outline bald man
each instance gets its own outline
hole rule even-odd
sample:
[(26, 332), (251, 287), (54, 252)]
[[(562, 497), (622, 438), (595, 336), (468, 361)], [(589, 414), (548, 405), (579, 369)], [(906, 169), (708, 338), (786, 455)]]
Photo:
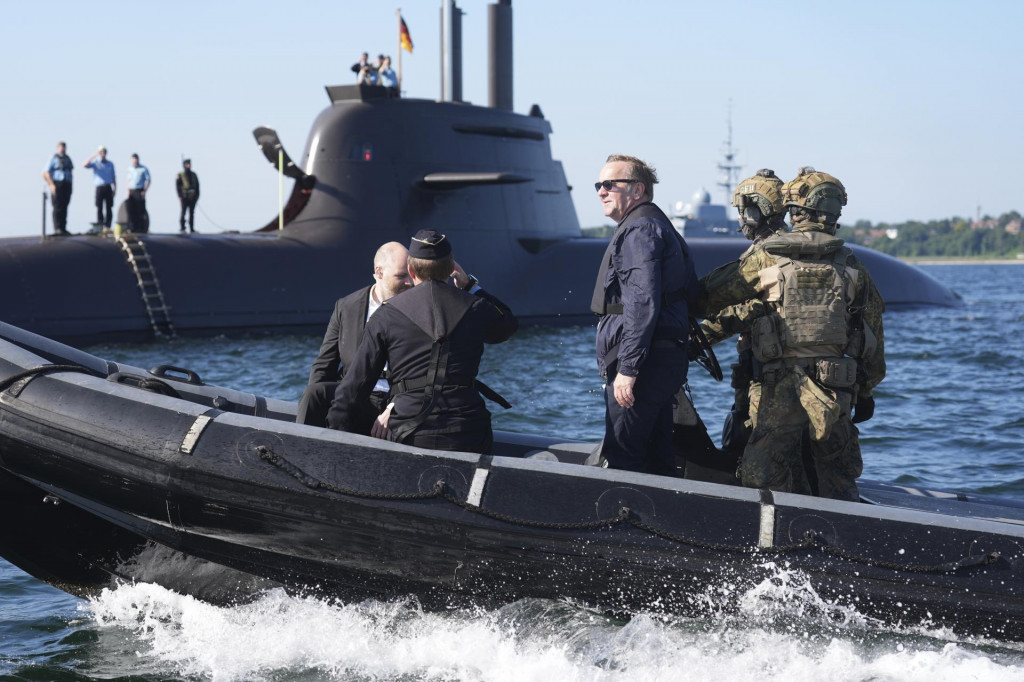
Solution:
[[(413, 286), (408, 271), (408, 251), (401, 243), (390, 242), (381, 246), (375, 254), (373, 273), (374, 284), (360, 289), (337, 301), (318, 355), (312, 364), (309, 382), (299, 402), (296, 423), (327, 427), (326, 417), (337, 387), (351, 364), (367, 321), (383, 302)], [(353, 424), (353, 432), (369, 435), (376, 418), (386, 407), (390, 387), (383, 375), (376, 383), (367, 404), (360, 406), (359, 413)]]

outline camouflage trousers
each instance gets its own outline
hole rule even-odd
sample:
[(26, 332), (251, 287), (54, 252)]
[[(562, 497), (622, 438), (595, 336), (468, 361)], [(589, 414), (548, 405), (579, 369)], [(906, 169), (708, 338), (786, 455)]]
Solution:
[(761, 382), (752, 383), (749, 390), (750, 412), (753, 430), (742, 456), (738, 472), (744, 486), (805, 494), (810, 494), (810, 488), (804, 473), (802, 458), (802, 441), (805, 433), (809, 434), (809, 445), (821, 497), (853, 501), (858, 501), (857, 479), (863, 468), (857, 427), (851, 421), (851, 394), (826, 389), (810, 379), (802, 368), (798, 365), (765, 374)]

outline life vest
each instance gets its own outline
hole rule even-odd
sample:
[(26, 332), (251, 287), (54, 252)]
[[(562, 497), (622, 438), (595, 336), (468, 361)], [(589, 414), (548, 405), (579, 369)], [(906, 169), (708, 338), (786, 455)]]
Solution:
[(198, 193), (198, 182), (196, 174), (190, 170), (186, 171), (182, 170), (178, 175), (179, 181), (183, 197), (191, 199)]

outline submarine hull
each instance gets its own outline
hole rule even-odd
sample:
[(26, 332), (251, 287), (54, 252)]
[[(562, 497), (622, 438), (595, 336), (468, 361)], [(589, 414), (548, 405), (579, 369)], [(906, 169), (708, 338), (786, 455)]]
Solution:
[[(284, 235), (200, 235), (189, 238), (154, 234), (141, 237), (147, 247), (177, 334), (210, 335), (225, 333), (322, 333), (338, 298), (371, 282), (372, 251), (355, 257), (343, 244), (314, 244)], [(78, 344), (151, 338), (154, 333), (136, 277), (115, 241), (93, 237), (71, 237), (59, 241), (7, 240), (0, 258), (0, 290), (6, 292), (0, 305), (0, 319), (51, 338)], [(489, 289), (508, 303), (524, 322), (538, 324), (590, 324), (594, 318), (589, 309), (594, 275), (607, 242), (596, 239), (576, 238), (562, 241), (531, 257), (517, 273), (501, 262), (502, 254), (460, 249), (457, 259)], [(868, 265), (887, 305), (958, 305), (957, 295), (925, 273), (879, 253), (854, 246), (859, 257)], [(700, 275), (738, 256), (747, 244), (737, 240), (710, 239), (689, 241)]]

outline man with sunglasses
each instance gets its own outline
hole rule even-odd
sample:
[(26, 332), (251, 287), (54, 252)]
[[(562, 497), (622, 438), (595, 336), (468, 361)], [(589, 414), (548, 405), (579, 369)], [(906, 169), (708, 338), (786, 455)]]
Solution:
[(653, 202), (653, 185), (658, 182), (655, 170), (639, 158), (623, 155), (609, 155), (595, 186), (606, 215), (618, 224), (602, 260), (594, 290), (591, 309), (600, 317), (596, 341), (598, 367), (605, 381), (606, 431), (601, 454), (611, 468), (676, 476), (672, 431), (673, 397), (686, 380), (688, 364), (687, 344), (690, 309), (699, 292), (695, 267), (686, 244), (663, 213)]

